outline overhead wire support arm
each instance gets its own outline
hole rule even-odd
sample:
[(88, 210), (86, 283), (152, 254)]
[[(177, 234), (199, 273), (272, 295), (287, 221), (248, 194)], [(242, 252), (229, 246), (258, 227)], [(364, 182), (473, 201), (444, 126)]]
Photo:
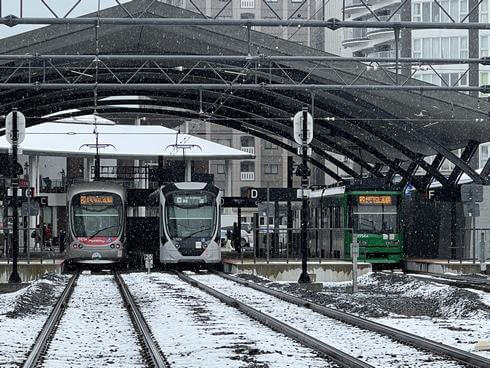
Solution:
[[(117, 54), (105, 54), (97, 56), (100, 61), (197, 61), (220, 62), (243, 61), (256, 61), (269, 62), (292, 61), (344, 62), (366, 62), (387, 63), (396, 62), (397, 57), (348, 57), (316, 55), (267, 55), (263, 54), (255, 55), (187, 55), (183, 54), (167, 55), (155, 55), (127, 54), (123, 55)], [(7, 61), (15, 61), (22, 60), (35, 61), (39, 60), (52, 61), (58, 60), (63, 61), (93, 61), (97, 55), (89, 54), (80, 55), (78, 54), (48, 54), (44, 55), (38, 54), (1, 54), (0, 60)], [(398, 57), (399, 63), (410, 63), (439, 65), (454, 64), (473, 64), (490, 65), (490, 57), (485, 56), (480, 58), (416, 58)]]
[(162, 26), (213, 26), (217, 25), (232, 26), (249, 26), (274, 27), (279, 26), (295, 28), (300, 27), (323, 28), (328, 28), (334, 30), (341, 28), (380, 28), (393, 29), (397, 27), (411, 29), (471, 29), (490, 30), (490, 23), (428, 22), (422, 22), (400, 21), (394, 22), (382, 21), (378, 22), (368, 21), (344, 21), (336, 19), (322, 20), (288, 19), (224, 19), (202, 18), (120, 18), (104, 17), (99, 19), (95, 17), (65, 18), (33, 17), (19, 17), (12, 15), (8, 15), (4, 17), (0, 17), (0, 23), (12, 27), (18, 25), (98, 25), (110, 25), (133, 26), (137, 25)]

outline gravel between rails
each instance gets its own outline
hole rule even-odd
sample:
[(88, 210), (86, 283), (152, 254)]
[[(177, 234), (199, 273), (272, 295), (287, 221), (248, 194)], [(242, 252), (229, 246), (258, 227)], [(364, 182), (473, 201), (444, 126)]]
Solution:
[(123, 274), (126, 284), (137, 302), (157, 342), (166, 355), (172, 367), (234, 367), (238, 368), (307, 367), (336, 367), (338, 366), (320, 357), (313, 351), (253, 320), (237, 310), (222, 303), (217, 299), (179, 279), (175, 274)]
[(118, 288), (112, 275), (80, 275), (79, 279), (55, 335), (50, 344), (43, 362), (43, 367), (144, 367), (145, 365), (143, 361), (138, 341), (127, 311), (124, 306)]
[(312, 311), (283, 301), (279, 299), (224, 279), (217, 275), (193, 275), (192, 277), (199, 281), (216, 289), (221, 292), (247, 304), (284, 322), (347, 353), (378, 367), (462, 367), (462, 365), (431, 353), (418, 350), (414, 348), (397, 342), (389, 338), (373, 332), (363, 330), (326, 317)]
[(17, 367), (21, 365), (42, 328), (49, 314), (63, 290), (69, 277), (52, 274), (47, 274), (27, 287), (16, 292), (10, 293), (0, 294), (0, 367), (4, 368)]

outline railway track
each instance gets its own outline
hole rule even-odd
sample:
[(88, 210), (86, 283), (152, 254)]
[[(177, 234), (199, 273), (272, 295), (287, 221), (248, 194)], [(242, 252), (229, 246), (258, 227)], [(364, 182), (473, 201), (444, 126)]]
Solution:
[[(146, 366), (162, 368), (170, 367), (164, 356), (155, 342), (149, 329), (123, 279), (118, 273), (114, 273), (114, 281), (109, 277), (97, 281), (87, 282), (91, 278), (98, 278), (94, 275), (89, 276), (83, 275), (83, 281), (79, 273), (75, 273), (70, 279), (66, 287), (45, 323), (22, 367), (50, 366), (51, 361), (59, 360), (70, 366), (70, 359), (75, 360), (86, 359), (92, 365), (102, 364), (95, 359), (104, 359), (111, 364), (133, 366)], [(99, 292), (108, 298), (104, 300), (97, 295), (91, 300), (87, 296), (91, 294), (97, 294), (94, 285), (103, 289)], [(111, 336), (103, 337), (108, 331), (112, 331), (113, 335), (120, 334), (120, 339), (113, 337), (116, 341), (111, 341)], [(117, 304), (117, 294), (123, 299)], [(108, 286), (114, 283), (118, 285), (113, 289)], [(139, 345), (141, 350), (133, 348)], [(79, 341), (71, 341), (74, 337)], [(71, 348), (66, 348), (67, 342)], [(81, 282), (82, 286), (75, 286)], [(77, 298), (72, 296), (78, 293)], [(133, 345), (130, 340), (135, 340)], [(122, 310), (127, 309), (126, 314)], [(110, 315), (110, 318), (103, 318)]]
[(77, 280), (80, 274), (78, 271), (71, 277), (49, 316), (34, 344), (28, 356), (23, 365), (23, 367), (28, 368), (37, 366), (40, 359), (45, 352), (50, 339), (54, 333), (65, 308), (67, 305)]
[(485, 291), (486, 292), (490, 292), (490, 279), (487, 277), (480, 277), (464, 275), (451, 275), (441, 274), (426, 272), (405, 272), (405, 274), (422, 281), (439, 283), (461, 288), (467, 288)]
[(327, 357), (331, 360), (343, 367), (350, 368), (373, 368), (373, 366), (323, 342), (270, 316), (220, 292), (180, 272), (176, 272), (179, 278), (196, 287), (217, 298), (226, 304), (235, 308), (241, 311), (250, 317), (279, 332), (297, 341), (301, 344), (320, 353), (322, 355)]
[[(419, 350), (428, 351), (435, 355), (439, 358), (444, 357), (463, 364), (467, 366), (478, 367), (490, 367), (490, 359), (427, 339), (362, 318), (346, 313), (326, 307), (318, 305), (294, 296), (234, 277), (221, 273), (217, 273), (221, 278), (225, 279), (277, 298), (292, 304), (309, 309), (316, 312), (349, 325), (374, 332), (379, 335), (387, 336), (393, 340), (398, 341), (406, 345), (412, 346)], [(229, 290), (236, 289), (228, 285)]]

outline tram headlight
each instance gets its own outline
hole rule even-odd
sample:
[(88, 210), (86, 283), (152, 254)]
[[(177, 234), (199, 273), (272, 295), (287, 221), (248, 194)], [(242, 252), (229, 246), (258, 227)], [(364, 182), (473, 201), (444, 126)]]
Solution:
[(73, 248), (75, 249), (79, 246), (77, 244), (73, 244)]
[(122, 246), (120, 244), (116, 244), (116, 248), (118, 249)]
[(180, 247), (181, 246), (177, 243), (175, 243), (175, 246), (178, 250)]
[(110, 244), (110, 248), (113, 249), (115, 248), (115, 245), (114, 244)]
[(80, 249), (83, 248), (83, 244), (78, 244), (78, 246)]

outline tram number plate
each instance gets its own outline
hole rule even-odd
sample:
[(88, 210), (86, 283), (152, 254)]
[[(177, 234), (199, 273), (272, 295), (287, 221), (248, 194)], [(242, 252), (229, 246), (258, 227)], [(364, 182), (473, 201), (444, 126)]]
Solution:
[(198, 249), (202, 249), (202, 242), (198, 241), (195, 243), (195, 248)]
[(117, 257), (122, 257), (122, 250), (118, 250), (117, 253)]

